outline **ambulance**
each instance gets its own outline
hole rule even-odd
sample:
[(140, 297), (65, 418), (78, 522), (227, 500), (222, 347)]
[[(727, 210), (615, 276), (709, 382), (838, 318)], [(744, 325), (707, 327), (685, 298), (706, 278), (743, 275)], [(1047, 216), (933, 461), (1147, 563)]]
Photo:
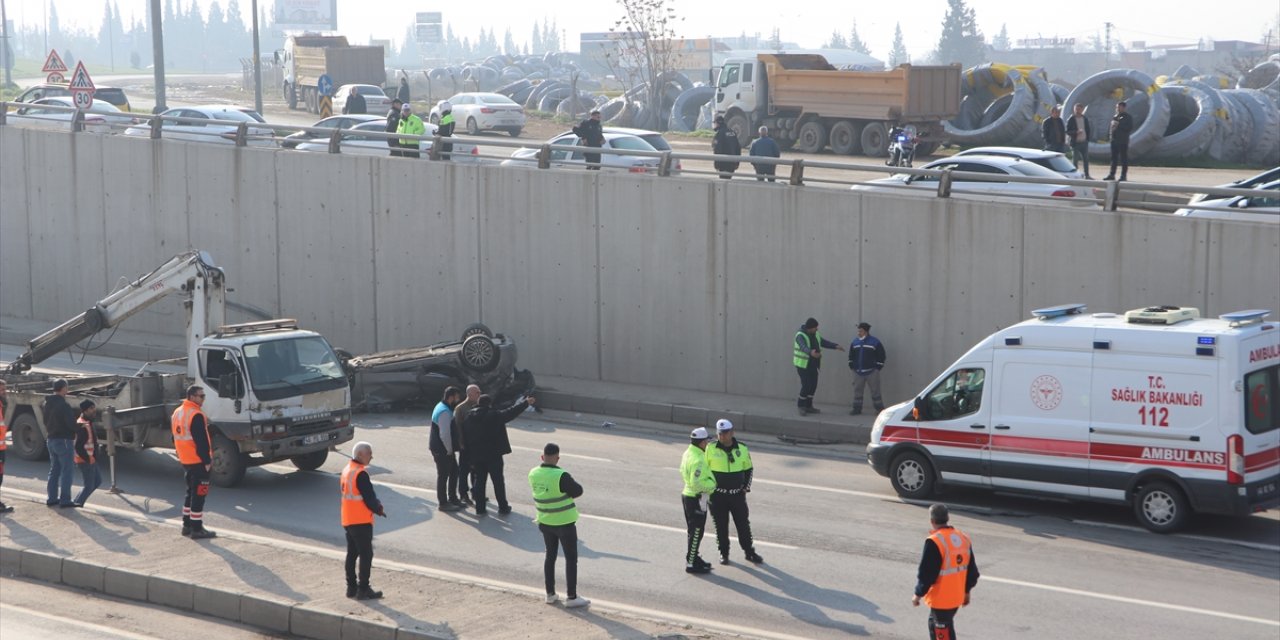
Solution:
[(869, 464), (905, 499), (924, 499), (946, 484), (1132, 506), (1139, 523), (1156, 532), (1172, 532), (1184, 526), (1193, 513), (1243, 515), (1280, 506), (1280, 330), (1265, 310), (1241, 311), (1206, 320), (1196, 308), (1152, 307), (1123, 313), (1086, 313), (1085, 305), (1073, 304), (1032, 311), (1034, 318), (996, 332), (968, 351), (914, 399), (888, 408), (876, 417), (867, 451)]

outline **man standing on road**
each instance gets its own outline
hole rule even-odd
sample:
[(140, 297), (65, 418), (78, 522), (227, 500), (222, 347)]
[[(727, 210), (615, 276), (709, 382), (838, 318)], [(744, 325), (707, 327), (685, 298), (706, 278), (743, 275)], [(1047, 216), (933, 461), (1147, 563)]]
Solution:
[(710, 509), (716, 531), (717, 544), (720, 554), (720, 565), (729, 564), (729, 543), (728, 525), (731, 514), (733, 519), (739, 542), (747, 560), (756, 564), (763, 563), (763, 558), (755, 551), (751, 532), (746, 494), (750, 492), (753, 475), (753, 466), (747, 447), (735, 440), (732, 422), (726, 419), (719, 419), (716, 424), (718, 442), (706, 450), (707, 463), (715, 478), (716, 488), (710, 498)]
[(709, 497), (716, 487), (716, 480), (708, 465), (705, 451), (710, 440), (707, 429), (703, 426), (692, 430), (690, 447), (684, 452), (680, 469), (684, 484), (682, 500), (687, 529), (686, 573), (703, 574), (711, 572), (711, 565), (700, 557), (699, 548), (705, 529)]
[[(727, 156), (739, 156), (741, 152), (741, 146), (737, 134), (727, 126), (723, 116), (716, 116), (713, 125), (715, 132), (713, 140), (713, 154)], [(721, 179), (731, 179), (733, 174), (738, 168), (740, 163), (736, 161), (718, 161), (713, 163)]]
[(367, 104), (365, 100), (358, 90), (358, 87), (353, 86), (349, 88), (348, 95), (343, 108), (343, 114), (365, 114), (367, 110)]
[(547, 443), (541, 456), (542, 464), (529, 472), (529, 480), (537, 513), (536, 520), (544, 538), (545, 551), (544, 564), (544, 575), (547, 604), (555, 604), (559, 599), (555, 583), (555, 568), (559, 548), (563, 548), (566, 564), (567, 608), (576, 608), (588, 606), (591, 602), (577, 594), (577, 537), (576, 524), (578, 516), (575, 500), (583, 495), (584, 490), (569, 474), (557, 466), (561, 449), (554, 443)]
[(503, 410), (493, 408), (491, 396), (481, 394), (477, 401), (477, 406), (468, 417), (468, 442), (472, 452), (471, 462), (474, 473), (473, 497), (476, 515), (481, 516), (487, 515), (486, 484), (492, 480), (495, 497), (499, 506), (499, 513), (505, 515), (512, 511), (505, 492), (504, 463), (503, 456), (512, 453), (506, 425), (536, 402), (536, 398), (530, 396)]
[[(593, 110), (587, 119), (583, 120), (580, 124), (573, 128), (573, 133), (580, 138), (582, 144), (587, 147), (596, 148), (601, 148), (605, 142), (601, 121), (601, 114), (599, 110)], [(588, 170), (600, 170), (601, 154), (597, 153), (584, 153), (584, 158)]]
[[(760, 126), (758, 132), (759, 136), (750, 146), (749, 154), (754, 157), (780, 158), (780, 148), (776, 141), (770, 137), (767, 126)], [(753, 163), (753, 167), (757, 175), (757, 181), (763, 181), (774, 182), (777, 165), (770, 163)]]
[(1051, 108), (1050, 116), (1042, 124), (1042, 136), (1046, 150), (1062, 153), (1066, 153), (1066, 133), (1065, 124), (1061, 116), (1061, 108), (1058, 104)]
[(80, 416), (77, 420), (77, 428), (73, 447), (75, 456), (74, 460), (81, 473), (83, 484), (82, 489), (74, 500), (75, 507), (83, 507), (89, 497), (101, 485), (101, 475), (96, 461), (97, 443), (93, 422), (97, 413), (96, 404), (91, 400), (85, 399), (80, 404)]
[(1067, 122), (1065, 132), (1072, 149), (1073, 165), (1078, 168), (1083, 161), (1085, 179), (1092, 179), (1089, 168), (1089, 160), (1088, 156), (1089, 142), (1092, 138), (1091, 126), (1088, 120), (1084, 115), (1084, 104), (1076, 103), (1073, 107), (1073, 114)]
[(1127, 113), (1127, 102), (1122, 100), (1116, 104), (1116, 113), (1111, 120), (1110, 129), (1110, 141), (1111, 159), (1110, 170), (1104, 180), (1114, 180), (1117, 166), (1118, 164), (1122, 170), (1118, 181), (1126, 181), (1129, 162), (1128, 153), (1130, 138), (1133, 128), (1133, 117)]
[[(386, 124), (384, 131), (389, 134), (393, 134), (398, 132), (400, 116), (403, 104), (398, 98), (392, 101), (391, 108), (386, 116)], [(400, 157), (401, 155), (399, 140), (395, 138), (388, 138), (387, 143), (391, 150), (390, 153), (392, 157)]]
[(467, 386), (465, 393), (465, 399), (453, 409), (455, 429), (454, 433), (458, 440), (459, 461), (458, 466), (458, 490), (461, 500), (467, 505), (474, 505), (471, 495), (472, 480), (471, 475), (471, 457), (466, 440), (467, 427), (466, 422), (475, 407), (481, 394), (481, 390), (478, 385), (472, 384)]
[(65, 399), (69, 392), (69, 386), (66, 380), (59, 378), (53, 382), (53, 394), (46, 397), (43, 404), (43, 414), (47, 436), (46, 443), (50, 458), (50, 469), (48, 477), (46, 505), (67, 508), (75, 507), (72, 497), (73, 474), (75, 469), (73, 461), (73, 447), (75, 431), (76, 412)]
[(930, 640), (956, 640), (953, 618), (960, 607), (970, 604), (970, 592), (979, 579), (979, 573), (968, 536), (948, 524), (950, 514), (944, 504), (934, 504), (930, 508), (931, 533), (926, 540), (918, 570), (918, 580), (912, 600), (912, 605), (918, 607), (922, 600), (931, 609), (928, 623)]
[(800, 416), (821, 412), (813, 406), (813, 399), (817, 387), (821, 362), (821, 348), (845, 349), (840, 345), (823, 339), (817, 331), (819, 325), (816, 319), (809, 317), (795, 335), (793, 343), (793, 362), (801, 380), (801, 387), (797, 403)]
[(857, 336), (850, 345), (848, 358), (849, 368), (854, 372), (854, 396), (850, 415), (860, 415), (866, 388), (870, 387), (872, 401), (877, 412), (885, 409), (881, 394), (880, 371), (886, 362), (886, 353), (882, 343), (868, 332), (872, 326), (865, 322), (857, 324)]
[[(7, 408), (7, 383), (2, 379), (0, 379), (0, 485), (3, 484), (5, 458), (7, 451), (7, 434), (8, 430), (5, 415)], [(9, 513), (13, 511), (13, 507), (7, 505), (2, 501), (0, 501), (0, 513)]]
[[(452, 112), (452, 104), (447, 100), (442, 100), (438, 105), (440, 114), (437, 132), (437, 135), (443, 138), (452, 137), (456, 126), (455, 117)], [(440, 151), (442, 159), (447, 160), (451, 160), (453, 147), (452, 143), (442, 141)]]
[(203, 524), (203, 508), (210, 488), (211, 456), (211, 437), (207, 418), (202, 409), (206, 391), (198, 383), (187, 387), (184, 401), (172, 414), (171, 427), (178, 460), (185, 470), (186, 482), (186, 496), (184, 501), (182, 535), (197, 539), (212, 538), (216, 536), (215, 532), (206, 529)]
[[(384, 593), (372, 589), (370, 585), (371, 566), (373, 557), (373, 515), (386, 517), (385, 509), (377, 497), (366, 469), (372, 458), (372, 447), (368, 442), (360, 441), (353, 446), (352, 458), (340, 475), (341, 507), (341, 522), (344, 529), (347, 543), (347, 553), (344, 566), (347, 587), (345, 596), (359, 600), (381, 599)], [(359, 573), (357, 574), (357, 560), (359, 564)]]
[(433, 410), (429, 439), (429, 447), (437, 468), (436, 483), (438, 506), (439, 511), (457, 511), (463, 508), (461, 501), (457, 498), (458, 480), (458, 467), (455, 455), (456, 447), (454, 434), (458, 431), (454, 418), (453, 409), (462, 399), (462, 391), (453, 385), (445, 389), (442, 399)]
[[(404, 135), (421, 136), (425, 134), (425, 126), (420, 117), (412, 113), (411, 105), (405, 102), (401, 109), (401, 113), (397, 129), (398, 133)], [(411, 158), (420, 158), (420, 140), (416, 138), (400, 138), (401, 156)]]

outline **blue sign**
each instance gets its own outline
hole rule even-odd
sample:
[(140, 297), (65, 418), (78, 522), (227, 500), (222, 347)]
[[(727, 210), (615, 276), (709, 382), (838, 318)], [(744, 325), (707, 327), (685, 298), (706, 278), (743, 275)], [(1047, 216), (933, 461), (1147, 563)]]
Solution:
[(327, 73), (319, 77), (317, 84), (317, 89), (322, 96), (332, 96), (333, 88), (333, 83), (331, 78)]

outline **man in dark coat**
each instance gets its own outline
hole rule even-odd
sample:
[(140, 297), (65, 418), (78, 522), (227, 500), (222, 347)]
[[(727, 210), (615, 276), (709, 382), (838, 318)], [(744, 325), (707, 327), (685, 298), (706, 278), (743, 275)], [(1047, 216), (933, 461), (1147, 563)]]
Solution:
[[(716, 116), (713, 125), (715, 132), (713, 140), (713, 153), (717, 155), (726, 155), (737, 156), (741, 154), (741, 146), (737, 135), (731, 128), (727, 127), (724, 116)], [(740, 163), (735, 161), (715, 161), (714, 166), (720, 173), (720, 179), (731, 179), (732, 175), (738, 168)]]
[(402, 77), (400, 83), (397, 94), (397, 97), (402, 104), (406, 104), (410, 102), (410, 91), (409, 84), (406, 77)]
[[(601, 112), (593, 109), (589, 117), (573, 128), (573, 133), (579, 137), (582, 145), (595, 148), (601, 148), (605, 142), (601, 121)], [(600, 170), (601, 154), (597, 153), (584, 153), (584, 157), (588, 170)]]
[(59, 378), (53, 382), (53, 394), (46, 396), (43, 405), (44, 418), (47, 435), (46, 445), (49, 452), (50, 466), (47, 485), (47, 506), (75, 507), (71, 494), (74, 470), (73, 451), (77, 414), (66, 399), (70, 389), (66, 380)]
[(1084, 114), (1084, 104), (1076, 103), (1073, 107), (1073, 115), (1066, 121), (1065, 134), (1073, 153), (1073, 163), (1077, 168), (1083, 161), (1085, 178), (1092, 179), (1090, 172), (1088, 155), (1089, 143), (1092, 138), (1091, 124)]
[(1104, 180), (1114, 180), (1117, 164), (1121, 167), (1120, 181), (1126, 181), (1129, 162), (1128, 153), (1130, 139), (1133, 129), (1133, 117), (1127, 113), (1127, 102), (1122, 100), (1116, 104), (1116, 113), (1111, 120), (1110, 129), (1110, 139), (1111, 159), (1110, 170)]
[(501, 411), (494, 407), (492, 396), (481, 395), (465, 423), (465, 440), (467, 444), (474, 482), (472, 490), (476, 516), (487, 515), (486, 502), (486, 483), (491, 478), (500, 514), (507, 514), (512, 510), (506, 498), (503, 456), (512, 453), (506, 425), (517, 417), (537, 401), (532, 395)]
[(358, 88), (353, 86), (349, 90), (349, 92), (343, 108), (343, 114), (365, 114), (367, 110), (367, 104), (363, 96), (359, 93)]
[(1042, 135), (1045, 150), (1061, 153), (1066, 153), (1066, 133), (1065, 124), (1061, 116), (1061, 107), (1055, 105), (1051, 110), (1050, 115), (1042, 124)]
[[(403, 102), (398, 98), (392, 101), (391, 109), (386, 116), (386, 125), (384, 129), (385, 133), (394, 134), (398, 132), (400, 116), (403, 104)], [(387, 139), (387, 143), (391, 150), (391, 156), (402, 156), (400, 149), (399, 138), (392, 137)]]
[[(770, 136), (767, 126), (761, 126), (758, 131), (759, 137), (750, 145), (749, 154), (754, 157), (780, 158), (780, 148), (776, 141)], [(774, 182), (777, 165), (769, 163), (762, 163), (752, 162), (758, 181), (765, 181)]]

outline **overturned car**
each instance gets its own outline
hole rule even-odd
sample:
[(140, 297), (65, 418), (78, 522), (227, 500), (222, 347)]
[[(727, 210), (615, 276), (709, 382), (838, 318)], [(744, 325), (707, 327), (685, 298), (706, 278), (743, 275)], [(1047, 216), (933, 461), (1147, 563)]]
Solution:
[(464, 329), (460, 340), (356, 356), (339, 349), (338, 354), (351, 385), (353, 408), (358, 410), (381, 411), (416, 405), (432, 405), (440, 400), (446, 387), (452, 385), (463, 387), (474, 383), (499, 403), (505, 403), (534, 390), (534, 378), (530, 371), (515, 368), (518, 354), (515, 342), (501, 334), (494, 334), (485, 324), (475, 323)]

